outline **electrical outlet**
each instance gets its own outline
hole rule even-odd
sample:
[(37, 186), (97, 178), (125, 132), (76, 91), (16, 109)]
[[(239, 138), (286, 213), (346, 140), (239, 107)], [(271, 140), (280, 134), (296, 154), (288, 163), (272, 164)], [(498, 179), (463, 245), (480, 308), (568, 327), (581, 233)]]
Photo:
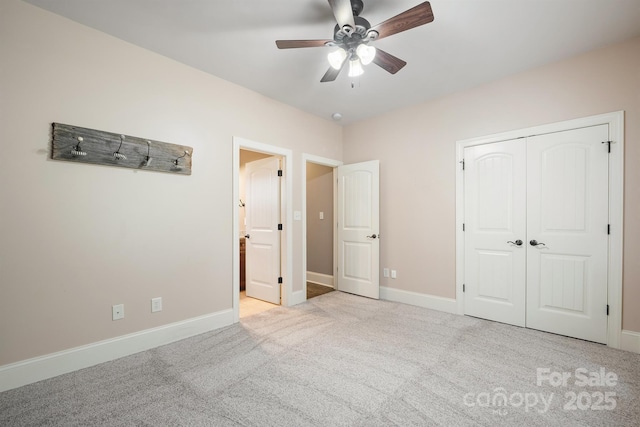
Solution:
[(391, 270), (391, 277), (392, 279), (396, 279), (397, 277), (397, 271), (395, 270)]
[(389, 276), (389, 268), (383, 268), (383, 277), (388, 278)]
[(158, 298), (152, 298), (151, 301), (151, 311), (153, 312), (157, 312), (162, 311), (162, 298), (160, 297), (156, 297)]
[(324, 212), (320, 211), (322, 212), (319, 212), (319, 219), (322, 220), (324, 219)]
[(122, 304), (112, 305), (112, 320), (116, 320), (123, 319), (124, 317), (124, 305)]

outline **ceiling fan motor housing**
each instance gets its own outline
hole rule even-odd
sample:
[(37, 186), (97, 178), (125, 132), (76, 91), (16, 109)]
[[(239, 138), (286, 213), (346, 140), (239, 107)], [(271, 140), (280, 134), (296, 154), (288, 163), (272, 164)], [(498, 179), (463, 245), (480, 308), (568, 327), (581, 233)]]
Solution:
[(355, 44), (359, 44), (364, 39), (368, 39), (368, 31), (371, 27), (371, 24), (365, 19), (359, 16), (354, 16), (355, 28), (351, 31), (348, 26), (341, 28), (338, 24), (334, 28), (334, 41), (338, 43), (349, 44), (350, 41)]

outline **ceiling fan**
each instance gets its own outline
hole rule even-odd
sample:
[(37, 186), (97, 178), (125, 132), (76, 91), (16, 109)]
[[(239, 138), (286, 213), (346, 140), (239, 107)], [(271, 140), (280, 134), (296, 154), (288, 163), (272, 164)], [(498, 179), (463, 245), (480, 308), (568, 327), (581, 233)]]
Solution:
[(327, 82), (334, 81), (348, 62), (349, 66), (349, 76), (354, 77), (360, 75), (364, 72), (362, 66), (373, 62), (393, 75), (405, 66), (406, 62), (386, 52), (369, 45), (371, 42), (432, 22), (434, 18), (430, 4), (426, 1), (377, 25), (372, 27), (367, 20), (359, 16), (364, 7), (362, 0), (328, 0), (330, 6), (337, 22), (332, 40), (277, 40), (276, 44), (279, 49), (316, 47), (338, 47), (327, 56), (331, 66), (322, 78), (320, 82)]

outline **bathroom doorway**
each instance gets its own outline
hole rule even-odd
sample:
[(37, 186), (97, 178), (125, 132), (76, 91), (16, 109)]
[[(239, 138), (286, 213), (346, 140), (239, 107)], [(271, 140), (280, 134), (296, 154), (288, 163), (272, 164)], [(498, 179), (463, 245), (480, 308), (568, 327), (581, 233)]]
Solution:
[[(278, 278), (280, 265), (279, 235), (276, 227), (280, 220), (280, 194), (279, 183), (277, 188), (272, 188), (274, 182), (272, 175), (276, 175), (279, 169), (281, 160), (278, 156), (270, 154), (241, 149), (240, 154), (239, 177), (239, 217), (240, 231), (239, 235), (240, 243), (240, 301), (239, 314), (240, 318), (246, 317), (266, 311), (279, 305), (280, 301), (280, 292), (277, 278), (268, 278), (274, 274), (273, 267), (262, 268), (269, 264), (276, 264)], [(265, 215), (255, 212), (256, 208), (261, 211), (265, 211), (267, 217), (277, 216), (277, 220), (272, 227), (256, 224), (250, 219), (256, 217), (264, 219)], [(261, 238), (257, 237), (261, 232), (268, 235)], [(278, 211), (273, 212), (274, 208)]]
[(291, 255), (291, 234), (288, 229), (292, 219), (288, 205), (291, 198), (291, 151), (272, 146), (234, 137), (233, 186), (234, 213), (233, 218), (233, 285), (232, 292), (234, 321), (287, 303), (290, 299)]

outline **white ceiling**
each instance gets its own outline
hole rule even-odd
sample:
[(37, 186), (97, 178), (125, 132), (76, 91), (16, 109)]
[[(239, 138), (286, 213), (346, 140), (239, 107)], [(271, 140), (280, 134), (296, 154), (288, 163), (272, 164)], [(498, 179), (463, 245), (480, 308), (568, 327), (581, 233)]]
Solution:
[[(345, 124), (472, 87), (512, 74), (640, 35), (640, 0), (431, 0), (435, 22), (377, 41), (374, 45), (406, 61), (407, 65), (394, 76), (373, 64), (365, 66), (365, 74), (354, 81), (343, 72), (334, 83), (319, 83), (328, 66), (326, 55), (329, 48), (276, 49), (276, 39), (331, 39), (335, 22), (327, 0), (25, 0), (28, 2), (94, 28), (329, 120), (333, 112), (341, 112)], [(361, 15), (375, 25), (418, 4), (422, 0), (364, 0), (364, 10)]]

